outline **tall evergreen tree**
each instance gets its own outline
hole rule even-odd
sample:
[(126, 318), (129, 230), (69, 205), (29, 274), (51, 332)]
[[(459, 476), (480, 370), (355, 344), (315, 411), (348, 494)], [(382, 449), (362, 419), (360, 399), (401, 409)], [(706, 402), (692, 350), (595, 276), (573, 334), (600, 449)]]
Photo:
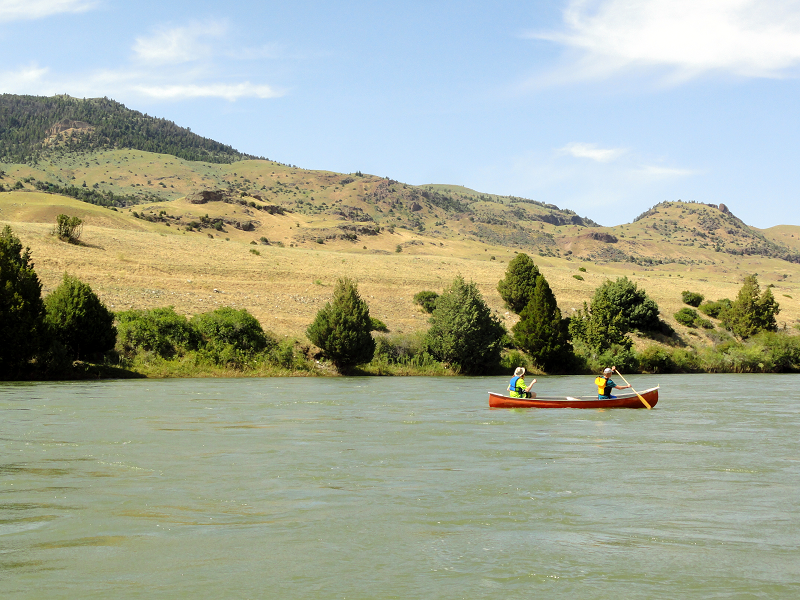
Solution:
[(777, 331), (776, 315), (781, 310), (769, 287), (761, 294), (756, 274), (746, 277), (737, 297), (728, 308), (724, 308), (720, 315), (723, 325), (743, 340), (761, 331)]
[(456, 365), (466, 374), (481, 374), (489, 372), (498, 366), (506, 330), (485, 303), (475, 283), (471, 282), (467, 285), (462, 276), (457, 276), (448, 290), (440, 294), (430, 320), (431, 326), (425, 337), (424, 347), (437, 360)]
[(357, 365), (370, 362), (374, 356), (375, 342), (371, 334), (373, 327), (367, 304), (360, 296), (355, 282), (348, 278), (339, 278), (335, 286), (332, 301), (327, 303), (317, 314), (314, 321), (307, 329), (307, 335), (310, 341), (322, 349), (324, 354), (340, 371), (345, 372)]
[(520, 314), (520, 319), (512, 329), (515, 341), (518, 346), (529, 354), (537, 365), (546, 371), (558, 371), (563, 369), (570, 352), (568, 340), (567, 323), (562, 317), (561, 312), (557, 305), (556, 299), (543, 275), (539, 275), (533, 295), (530, 301)]
[(19, 376), (21, 369), (38, 353), (43, 329), (44, 306), (41, 296), (41, 285), (34, 270), (29, 248), (23, 249), (21, 242), (13, 233), (10, 227), (6, 225), (0, 235), (0, 379), (11, 379)]
[(539, 271), (531, 258), (523, 252), (510, 261), (504, 278), (498, 284), (497, 289), (509, 309), (518, 314), (526, 307), (533, 296)]

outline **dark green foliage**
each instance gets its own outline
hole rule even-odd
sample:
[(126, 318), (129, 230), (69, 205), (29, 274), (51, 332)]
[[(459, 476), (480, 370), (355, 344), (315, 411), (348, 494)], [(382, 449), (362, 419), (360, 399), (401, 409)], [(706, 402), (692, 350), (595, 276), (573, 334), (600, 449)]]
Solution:
[(435, 308), (437, 300), (439, 296), (436, 292), (424, 290), (414, 295), (413, 300), (414, 303), (420, 306), (429, 314), (433, 312)]
[(34, 160), (43, 153), (57, 151), (47, 149), (44, 142), (53, 126), (58, 124), (63, 129), (70, 127), (79, 129), (80, 133), (62, 138), (57, 145), (67, 151), (75, 151), (108, 148), (126, 148), (172, 155), (186, 160), (225, 163), (254, 157), (240, 153), (231, 147), (200, 136), (165, 119), (158, 119), (127, 108), (123, 105), (107, 98), (78, 99), (67, 96), (42, 97), (21, 95), (1, 94), (0, 99), (0, 161), (18, 163)]
[(698, 307), (703, 302), (704, 298), (703, 294), (696, 293), (689, 291), (682, 291), (682, 301), (686, 304), (693, 307)]
[(776, 316), (780, 309), (769, 288), (761, 293), (756, 275), (750, 275), (745, 278), (744, 284), (737, 297), (732, 303), (730, 307), (720, 313), (720, 318), (726, 328), (740, 338), (745, 339), (761, 331), (777, 331)]
[(683, 307), (673, 315), (677, 322), (688, 327), (696, 327), (696, 321), (700, 318), (696, 310), (687, 307)]
[(548, 372), (563, 372), (569, 360), (570, 349), (568, 339), (567, 322), (562, 317), (554, 295), (543, 275), (539, 275), (532, 298), (520, 315), (520, 319), (512, 329), (516, 344), (531, 356), (536, 365)]
[(519, 315), (533, 296), (539, 271), (530, 257), (523, 253), (519, 253), (508, 265), (505, 276), (498, 284), (497, 288), (507, 307)]
[[(143, 201), (151, 200), (156, 201), (160, 199), (155, 195), (148, 192), (137, 195), (125, 195), (115, 194), (111, 191), (106, 191), (90, 188), (71, 185), (62, 186), (51, 182), (47, 182), (36, 180), (33, 185), (39, 190), (50, 193), (68, 196), (84, 202), (96, 205), (108, 207), (123, 207)], [(136, 213), (134, 216), (140, 217)]]
[(60, 240), (75, 243), (79, 240), (82, 233), (82, 229), (83, 221), (75, 215), (71, 217), (65, 214), (58, 214), (54, 233)]
[(10, 227), (6, 225), (0, 234), (0, 378), (7, 379), (17, 377), (19, 372), (37, 353), (43, 329), (44, 306), (41, 296), (41, 285), (34, 270), (29, 248), (23, 249), (21, 242), (13, 233)]
[(116, 329), (114, 325), (114, 315), (106, 307), (88, 285), (65, 273), (62, 283), (44, 299), (46, 311), (45, 321), (50, 335), (61, 343), (71, 358), (82, 359), (100, 355), (114, 348), (116, 340)]
[(269, 350), (276, 345), (277, 341), (265, 333), (258, 320), (245, 309), (238, 310), (230, 307), (222, 307), (211, 312), (193, 316), (190, 323), (201, 335), (207, 346), (220, 348), (227, 347), (235, 351), (248, 354)]
[(465, 374), (481, 374), (490, 372), (498, 367), (506, 330), (485, 303), (474, 282), (467, 284), (462, 277), (458, 275), (451, 285), (438, 299), (430, 320), (431, 326), (425, 337), (425, 349), (437, 360), (457, 366)]
[(366, 302), (360, 297), (355, 282), (348, 278), (339, 278), (335, 286), (332, 300), (325, 305), (317, 314), (314, 321), (307, 329), (307, 335), (310, 341), (323, 350), (324, 355), (341, 371), (345, 372), (357, 365), (370, 362), (374, 356), (375, 342), (371, 335), (372, 323)]
[(713, 318), (718, 318), (722, 311), (729, 308), (732, 304), (729, 299), (722, 299), (717, 301), (707, 301), (699, 305), (698, 310), (703, 313)]
[(607, 279), (595, 292), (590, 309), (584, 304), (584, 311), (579, 311), (570, 319), (569, 332), (573, 340), (581, 340), (593, 351), (603, 351), (614, 345), (630, 348), (632, 342), (624, 334), (636, 330), (646, 332), (670, 332), (669, 328), (659, 319), (659, 311), (656, 303), (625, 276), (613, 282)]
[(370, 318), (372, 329), (372, 331), (385, 332), (383, 333), (389, 332), (388, 326), (383, 322), (380, 319), (373, 317)]
[(121, 350), (126, 356), (131, 357), (140, 352), (150, 352), (162, 358), (170, 358), (198, 348), (201, 339), (198, 331), (193, 327), (185, 316), (177, 314), (172, 307), (145, 310), (131, 310), (117, 314), (118, 324), (118, 344)]

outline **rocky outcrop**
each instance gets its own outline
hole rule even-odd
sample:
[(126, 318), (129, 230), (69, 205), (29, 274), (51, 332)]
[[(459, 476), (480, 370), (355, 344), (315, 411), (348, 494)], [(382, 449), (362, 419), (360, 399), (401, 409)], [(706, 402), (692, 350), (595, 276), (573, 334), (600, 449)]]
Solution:
[(193, 204), (203, 204), (208, 202), (221, 201), (225, 201), (227, 195), (224, 190), (203, 190), (187, 196), (187, 201)]

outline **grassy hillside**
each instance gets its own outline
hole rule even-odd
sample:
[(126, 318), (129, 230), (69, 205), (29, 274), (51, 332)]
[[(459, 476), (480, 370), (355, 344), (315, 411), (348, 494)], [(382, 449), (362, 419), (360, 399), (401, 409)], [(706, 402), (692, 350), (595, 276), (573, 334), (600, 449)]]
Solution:
[[(397, 228), (353, 240), (338, 238), (323, 242), (301, 241), (342, 222), (319, 210), (270, 215), (243, 205), (215, 202), (194, 206), (184, 199), (137, 208), (144, 211), (166, 210), (170, 214), (208, 214), (210, 218), (237, 219), (257, 215), (260, 223), (255, 231), (244, 231), (225, 224), (223, 232), (212, 228), (188, 231), (174, 220), (153, 222), (133, 217), (133, 209), (113, 210), (54, 195), (31, 191), (0, 192), (0, 224), (9, 223), (25, 244), (31, 246), (36, 267), (46, 292), (56, 287), (66, 270), (90, 284), (114, 310), (172, 305), (187, 316), (225, 305), (248, 308), (265, 326), (281, 335), (301, 336), (319, 308), (330, 298), (336, 277), (346, 275), (355, 278), (374, 315), (384, 321), (394, 333), (421, 331), (427, 327), (427, 315), (412, 303), (412, 295), (423, 289), (440, 291), (459, 273), (476, 282), (489, 303), (509, 327), (516, 318), (504, 309), (496, 287), (516, 249), (489, 245), (464, 235), (430, 236), (423, 232)], [(701, 343), (713, 341), (714, 331), (688, 330), (674, 322), (671, 315), (682, 306), (680, 292), (687, 289), (714, 299), (735, 297), (744, 276), (757, 271), (762, 286), (770, 285), (782, 308), (777, 321), (790, 327), (800, 322), (800, 265), (773, 258), (730, 254), (703, 249), (713, 254), (713, 262), (662, 262), (645, 267), (627, 262), (576, 260), (573, 255), (535, 256), (566, 316), (590, 299), (596, 287), (606, 279), (625, 275), (637, 282), (658, 302), (663, 316), (682, 334)], [(64, 244), (51, 234), (56, 214), (76, 214), (86, 221), (81, 245)], [(650, 242), (666, 256), (674, 248), (655, 239)], [(270, 240), (270, 246), (259, 241), (262, 236)]]

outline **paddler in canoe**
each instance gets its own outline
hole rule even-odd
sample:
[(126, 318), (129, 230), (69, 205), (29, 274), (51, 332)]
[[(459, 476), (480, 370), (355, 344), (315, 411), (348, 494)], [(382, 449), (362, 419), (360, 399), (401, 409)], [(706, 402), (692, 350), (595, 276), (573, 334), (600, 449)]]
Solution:
[(616, 397), (611, 395), (612, 389), (626, 389), (631, 388), (631, 385), (620, 386), (616, 385), (614, 381), (610, 379), (611, 375), (615, 369), (615, 367), (610, 368), (606, 367), (602, 374), (595, 379), (595, 384), (597, 385), (598, 393), (598, 399), (611, 399)]
[(536, 382), (535, 378), (526, 388), (524, 379), (525, 371), (525, 367), (517, 367), (507, 389), (510, 393), (509, 396), (513, 398), (531, 398), (531, 388)]

